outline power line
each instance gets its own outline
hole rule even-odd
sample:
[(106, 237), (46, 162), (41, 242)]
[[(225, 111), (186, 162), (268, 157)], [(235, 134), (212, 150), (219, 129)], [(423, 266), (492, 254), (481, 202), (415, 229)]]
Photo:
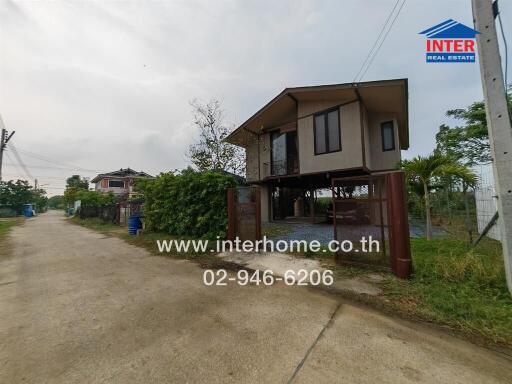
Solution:
[(407, 0), (403, 0), (390, 25), (380, 43), (377, 48), (374, 52), (371, 58), (366, 67), (366, 68), (360, 76), (358, 81), (361, 81), (370, 67), (383, 44), (401, 12), (401, 11)]
[[(47, 180), (45, 179), (52, 180), (62, 180), (64, 184), (66, 179), (60, 176), (49, 176), (39, 175), (35, 175), (35, 177), (39, 180)], [(7, 174), (5, 174), (5, 176), (10, 177), (18, 177), (21, 173), (19, 172), (15, 174), (11, 173)]]
[(28, 178), (32, 180), (35, 179), (31, 174), (18, 153), (15, 146), (11, 143), (8, 143), (9, 147), (16, 158), (19, 164), (28, 177)]
[(3, 163), (4, 165), (13, 166), (14, 166), (19, 175), (20, 173), (21, 175), (20, 169), (16, 163), (14, 163), (13, 159), (10, 157), (9, 152), (5, 152), (6, 157), (13, 163)]
[[(34, 168), (47, 169), (56, 170), (60, 170), (67, 171), (69, 170), (73, 171), (80, 170), (76, 168), (66, 167), (46, 166), (39, 165), (27, 164), (27, 167)], [(4, 165), (13, 165), (15, 166), (17, 164), (9, 163), (4, 163)], [(95, 172), (88, 172), (91, 173), (97, 173)]]
[(368, 53), (359, 70), (355, 76), (352, 82), (356, 82), (356, 80), (368, 61), (372, 53), (380, 39), (382, 35), (397, 6), (400, 0), (397, 0), (394, 5), (386, 20), (381, 29), (373, 45)]
[(73, 167), (74, 170), (78, 170), (88, 172), (100, 173), (105, 172), (100, 170), (88, 169), (78, 166), (75, 164), (70, 163), (50, 158), (44, 155), (39, 154), (34, 152), (28, 151), (24, 149), (18, 148), (19, 151), (26, 155), (30, 157), (60, 166), (65, 165), (72, 167)]

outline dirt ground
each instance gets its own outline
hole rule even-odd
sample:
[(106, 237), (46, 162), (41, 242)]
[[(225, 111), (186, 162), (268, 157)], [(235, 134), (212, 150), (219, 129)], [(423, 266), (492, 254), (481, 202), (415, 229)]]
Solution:
[(11, 246), (0, 251), (0, 383), (158, 383), (162, 382), (215, 383), (419, 383), (512, 383), (512, 362), (509, 358), (424, 326), (395, 319), (366, 308), (339, 302), (336, 298), (312, 289), (282, 285), (242, 287), (233, 282), (224, 287), (209, 287), (202, 284), (202, 271), (196, 264), (153, 255), (124, 242), (66, 222), (61, 212), (49, 212), (13, 229), (8, 240)]

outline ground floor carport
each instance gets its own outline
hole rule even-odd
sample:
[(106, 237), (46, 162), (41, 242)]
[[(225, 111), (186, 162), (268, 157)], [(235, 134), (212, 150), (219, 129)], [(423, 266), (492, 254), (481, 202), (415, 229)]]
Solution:
[[(252, 189), (257, 190), (256, 205), (252, 208), (245, 208), (231, 212), (244, 212), (245, 217), (253, 211), (258, 220), (242, 220), (233, 217), (233, 221), (253, 225), (259, 228), (259, 221), (288, 224), (293, 223), (307, 223), (322, 225), (324, 229), (332, 223), (332, 240), (353, 243), (349, 251), (337, 252), (337, 259), (342, 262), (365, 265), (371, 265), (391, 268), (398, 276), (408, 277), (411, 270), (408, 221), (406, 205), (405, 180), (402, 172), (387, 172), (371, 174), (358, 171), (353, 172), (329, 173), (289, 177), (272, 178)], [(324, 206), (324, 211), (317, 215), (319, 193), (322, 189), (330, 203)], [(261, 230), (253, 231), (258, 239), (261, 235)], [(325, 242), (329, 241), (324, 235), (318, 241)], [(298, 240), (306, 240), (312, 234), (304, 234), (305, 238)], [(377, 244), (368, 249), (367, 244)], [(318, 235), (318, 231), (311, 232)], [(238, 227), (243, 229), (244, 225)]]

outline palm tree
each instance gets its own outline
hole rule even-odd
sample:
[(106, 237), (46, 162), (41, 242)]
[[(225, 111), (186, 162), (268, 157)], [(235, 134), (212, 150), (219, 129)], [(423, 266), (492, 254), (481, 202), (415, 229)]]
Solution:
[(470, 169), (454, 160), (453, 158), (435, 152), (426, 157), (418, 156), (410, 160), (403, 160), (400, 167), (405, 171), (407, 178), (413, 183), (418, 184), (422, 187), (425, 202), (426, 224), (426, 237), (428, 240), (432, 239), (432, 227), (430, 207), (429, 189), (436, 178), (443, 176), (450, 175), (463, 182), (464, 185), (471, 186), (475, 185), (477, 179), (475, 173)]

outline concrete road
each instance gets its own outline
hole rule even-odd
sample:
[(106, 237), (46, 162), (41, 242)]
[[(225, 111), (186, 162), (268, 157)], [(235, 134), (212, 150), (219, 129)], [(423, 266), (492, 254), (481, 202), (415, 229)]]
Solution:
[(250, 286), (205, 287), (202, 282), (202, 271), (196, 264), (157, 256), (113, 238), (67, 223), (61, 213), (51, 212), (31, 220), (13, 230), (9, 238), (11, 250), (0, 250), (0, 383), (285, 383), (289, 382), (306, 383), (512, 383), (512, 362), (503, 356), (425, 327), (387, 317), (374, 311), (338, 301), (334, 298), (311, 289), (278, 285), (272, 287)]

